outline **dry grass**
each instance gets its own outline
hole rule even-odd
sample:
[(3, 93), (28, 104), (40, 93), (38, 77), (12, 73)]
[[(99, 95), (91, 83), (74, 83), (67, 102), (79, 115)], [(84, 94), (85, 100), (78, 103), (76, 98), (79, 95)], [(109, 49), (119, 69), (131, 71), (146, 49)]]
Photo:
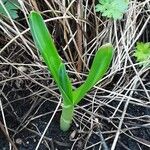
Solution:
[[(72, 0), (64, 1), (55, 0), (51, 2), (47, 0), (30, 0), (26, 1), (18, 0), (21, 6), (22, 18), (14, 21), (8, 13), (8, 18), (0, 19), (0, 93), (2, 98), (0, 100), (1, 120), (5, 128), (6, 133), (9, 138), (9, 132), (11, 132), (10, 140), (15, 141), (14, 136), (25, 128), (38, 135), (42, 138), (37, 142), (36, 149), (38, 149), (43, 139), (46, 146), (49, 150), (48, 141), (51, 141), (45, 134), (55, 118), (56, 112), (61, 110), (60, 104), (61, 97), (54, 82), (40, 58), (35, 47), (29, 31), (27, 17), (29, 12), (34, 9), (40, 11), (45, 18), (46, 22), (58, 48), (59, 52), (66, 64), (74, 86), (78, 85), (83, 82), (89, 69), (93, 56), (100, 45), (109, 42), (113, 43), (115, 49), (115, 53), (110, 70), (98, 85), (94, 87), (92, 91), (87, 94), (83, 103), (78, 105), (75, 110), (74, 120), (74, 124), (78, 129), (77, 133), (82, 136), (72, 139), (73, 143), (70, 149), (73, 150), (75, 145), (81, 140), (84, 141), (83, 149), (91, 149), (97, 147), (106, 149), (110, 148), (112, 150), (119, 148), (121, 146), (126, 149), (130, 149), (126, 143), (121, 138), (125, 137), (135, 143), (138, 149), (143, 149), (143, 146), (150, 148), (150, 142), (143, 136), (137, 136), (137, 131), (143, 128), (148, 130), (150, 115), (150, 76), (149, 68), (139, 67), (139, 64), (134, 61), (133, 54), (136, 41), (148, 42), (150, 38), (150, 0), (146, 0), (140, 3), (136, 0), (130, 1), (129, 9), (121, 21), (115, 21), (104, 18), (95, 13), (95, 1), (86, 0), (88, 1)], [(30, 129), (28, 125), (33, 123), (33, 121), (48, 115), (52, 116), (46, 125), (44, 131)], [(19, 125), (14, 130), (8, 122), (7, 112), (11, 114), (14, 118), (20, 119)], [(25, 114), (18, 114), (15, 103), (27, 103), (32, 104), (26, 109)], [(50, 102), (56, 107), (51, 111), (40, 114), (38, 112), (46, 102)], [(89, 144), (89, 139), (95, 135), (99, 137), (96, 143)], [(9, 149), (13, 146), (9, 139)], [(16, 95), (19, 91), (25, 94)]]

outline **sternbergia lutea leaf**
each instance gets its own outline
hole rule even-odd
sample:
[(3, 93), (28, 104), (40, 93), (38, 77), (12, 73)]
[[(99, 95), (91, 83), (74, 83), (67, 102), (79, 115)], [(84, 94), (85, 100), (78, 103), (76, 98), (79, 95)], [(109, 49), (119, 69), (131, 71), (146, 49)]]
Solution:
[(110, 65), (113, 55), (113, 48), (111, 44), (106, 44), (100, 47), (95, 56), (88, 76), (84, 83), (78, 88), (74, 90), (71, 85), (71, 81), (68, 76), (65, 66), (60, 57), (55, 46), (52, 38), (44, 22), (42, 17), (38, 12), (32, 11), (29, 16), (29, 22), (30, 28), (35, 44), (43, 58), (46, 64), (56, 83), (57, 84), (62, 95), (63, 101), (62, 108), (62, 112), (60, 120), (60, 126), (61, 130), (66, 131), (69, 129), (72, 121), (74, 109), (74, 106), (80, 102), (81, 100), (90, 89), (104, 76)]
[(88, 76), (84, 83), (78, 88), (75, 90), (73, 94), (74, 98), (74, 103), (77, 104), (85, 95), (101, 78), (102, 80), (102, 78), (105, 74), (109, 67), (113, 56), (113, 48), (111, 44), (106, 44), (102, 46), (101, 46), (97, 52), (95, 56)]
[[(59, 55), (55, 46), (52, 38), (44, 22), (42, 17), (39, 13), (32, 11), (29, 17), (29, 20), (31, 32), (35, 43), (46, 64), (59, 88), (64, 98), (68, 100), (68, 104), (70, 100), (70, 102), (72, 102), (71, 97), (72, 99), (72, 88), (71, 83), (66, 72), (65, 68), (64, 66), (62, 70), (63, 63), (60, 56)], [(64, 75), (62, 75), (65, 80), (61, 81), (60, 80), (60, 69), (63, 74)], [(63, 88), (64, 86), (62, 88), (62, 83), (65, 84), (67, 88)], [(65, 83), (63, 83), (64, 81)]]

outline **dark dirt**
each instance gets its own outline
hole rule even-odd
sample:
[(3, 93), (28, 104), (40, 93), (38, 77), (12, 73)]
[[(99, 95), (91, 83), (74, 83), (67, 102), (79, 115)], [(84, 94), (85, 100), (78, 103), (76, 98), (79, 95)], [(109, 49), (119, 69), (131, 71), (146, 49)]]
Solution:
[[(35, 83), (30, 80), (22, 77), (5, 82), (0, 85), (0, 89), (2, 89), (1, 98), (3, 106), (6, 122), (8, 127), (11, 140), (13, 141), (19, 150), (34, 150), (41, 136), (57, 105), (58, 98), (51, 94)], [(86, 129), (82, 132), (73, 124), (71, 128), (68, 132), (64, 133), (60, 130), (59, 125), (60, 112), (57, 113), (46, 133), (45, 137), (40, 146), (39, 150), (47, 150), (48, 148), (52, 150), (58, 149), (59, 150), (68, 150), (72, 148), (75, 150), (83, 150), (86, 146), (90, 150), (99, 150), (100, 144), (102, 140), (101, 136), (102, 134), (104, 139), (108, 138), (105, 144), (110, 148), (113, 141), (114, 135), (111, 131), (116, 129), (111, 121), (117, 125), (119, 121), (117, 118), (109, 121), (103, 118), (104, 117), (110, 118), (114, 110), (103, 105), (97, 112), (98, 115), (102, 116), (102, 118), (100, 116), (101, 127), (94, 126), (92, 130), (95, 131), (90, 135), (91, 130)], [(149, 148), (142, 143), (136, 142), (144, 140), (145, 145), (149, 144), (150, 138), (150, 129), (148, 124), (149, 120), (150, 112), (150, 106), (146, 107), (134, 105), (129, 104), (127, 112), (128, 114), (126, 117), (122, 128), (135, 128), (131, 131), (126, 131), (123, 135), (123, 132), (120, 136), (115, 150), (127, 150), (125, 149), (138, 150), (140, 146), (144, 150)], [(26, 66), (26, 73), (40, 83), (44, 85), (49, 88), (54, 88), (54, 85), (46, 69), (42, 70), (37, 67), (33, 67), (31, 71), (30, 66)], [(22, 75), (11, 66), (7, 65), (0, 68), (0, 81), (11, 78), (16, 77)], [(4, 134), (0, 131), (0, 150), (9, 150), (8, 140)], [(24, 60), (28, 55), (25, 51), (24, 54), (15, 54), (10, 58), (13, 62), (17, 56), (18, 62)], [(111, 90), (119, 79), (120, 75), (119, 72), (113, 79), (111, 83), (106, 86), (106, 89)], [(141, 92), (134, 92), (133, 97), (141, 99), (144, 101), (147, 101), (145, 93)], [(150, 80), (150, 72), (145, 78), (144, 83), (146, 86), (146, 88), (150, 90), (150, 85), (148, 84)], [(124, 80), (126, 82), (130, 79), (130, 74), (132, 70), (128, 70)], [(120, 101), (114, 100), (109, 105), (116, 107)], [(81, 106), (90, 102), (84, 100), (79, 105)], [(32, 59), (26, 59), (24, 63), (31, 63)], [(73, 131), (75, 132), (75, 136), (72, 140), (70, 137)], [(32, 75), (32, 71), (33, 69), (37, 71), (37, 76), (36, 74)], [(99, 91), (98, 95), (106, 95), (109, 93), (102, 93)], [(79, 125), (80, 123), (80, 118), (75, 119)], [(3, 54), (4, 57), (8, 55), (6, 50)], [(40, 115), (43, 115), (36, 119), (30, 119)], [(125, 103), (122, 103), (120, 110), (122, 110)], [(85, 111), (79, 109), (80, 113), (85, 113)], [(139, 119), (135, 119), (135, 117), (141, 117), (139, 116), (144, 116)], [(0, 116), (0, 120), (2, 123), (2, 116)], [(94, 144), (96, 145), (91, 148), (89, 147)], [(138, 90), (142, 89), (139, 85)], [(123, 113), (119, 113), (117, 115), (119, 116)], [(102, 100), (97, 98), (100, 102)], [(87, 126), (91, 126), (88, 123)], [(58, 93), (57, 89), (55, 92)], [(36, 92), (33, 96), (32, 94)], [(100, 148), (106, 150), (108, 149)], [(86, 124), (86, 120), (84, 123)]]
[[(12, 85), (8, 82), (3, 89), (3, 93), (7, 96), (8, 100), (11, 104), (13, 106), (14, 110), (10, 107), (8, 102), (2, 97), (2, 104), (3, 102), (5, 116), (11, 139), (14, 141), (19, 150), (34, 150), (40, 138), (41, 134), (44, 130), (48, 122), (51, 117), (52, 113), (56, 107), (56, 103), (51, 101), (42, 99), (38, 99), (36, 95), (34, 96), (28, 96), (33, 93), (22, 85), (19, 89), (15, 86), (15, 81)], [(105, 131), (110, 131), (115, 128), (111, 123), (106, 120), (101, 119), (102, 125), (101, 129), (96, 126), (92, 129), (96, 132), (89, 137), (88, 138), (90, 131), (82, 132), (84, 133), (79, 133), (79, 130), (74, 124), (68, 132), (64, 133), (59, 129), (59, 125), (60, 111), (56, 115), (47, 131), (43, 141), (39, 149), (44, 150), (48, 149), (46, 144), (48, 144), (50, 149), (58, 149), (62, 150), (62, 149), (66, 150), (71, 149), (74, 142), (75, 146), (73, 148), (79, 150), (89, 146), (95, 144), (94, 150), (98, 150), (100, 145), (98, 144), (101, 140), (99, 133), (100, 129), (104, 138), (108, 138), (110, 136), (115, 134), (107, 132)], [(145, 139), (144, 143), (149, 145), (150, 137), (150, 129), (148, 124), (146, 127), (146, 122), (149, 123), (150, 107), (146, 108), (142, 106), (132, 105), (130, 103), (127, 111), (128, 115), (126, 117), (122, 128), (136, 128), (131, 130), (133, 132), (126, 131), (125, 134), (121, 134), (117, 144), (116, 150), (125, 149), (139, 150), (139, 145), (144, 150), (149, 149), (141, 143), (141, 144), (135, 140), (140, 140)], [(8, 150), (8, 140), (1, 131), (0, 142), (0, 149), (4, 150)], [(102, 109), (98, 113), (106, 117), (110, 117), (112, 114), (112, 110), (106, 107), (102, 107)], [(42, 116), (34, 120), (30, 120), (32, 117), (47, 113), (50, 112), (50, 113)], [(134, 97), (144, 97), (143, 92), (134, 94)], [(46, 92), (44, 95), (46, 98), (53, 99), (54, 97)], [(106, 142), (107, 146), (110, 147), (113, 141), (112, 138)], [(71, 141), (70, 136), (73, 131), (76, 131), (75, 137)], [(118, 102), (114, 100), (111, 105), (113, 106), (117, 106)], [(118, 126), (118, 119), (114, 119), (113, 122)], [(25, 117), (30, 108), (31, 112)], [(135, 117), (139, 117), (144, 116), (140, 119), (135, 119)], [(120, 108), (121, 110), (124, 106), (124, 102)], [(35, 88), (34, 83), (31, 87)], [(74, 140), (78, 138), (77, 142)], [(119, 112), (117, 116), (120, 116)], [(83, 103), (88, 103), (87, 101)], [(33, 107), (31, 110), (31, 106)], [(28, 83), (28, 81), (25, 82)]]

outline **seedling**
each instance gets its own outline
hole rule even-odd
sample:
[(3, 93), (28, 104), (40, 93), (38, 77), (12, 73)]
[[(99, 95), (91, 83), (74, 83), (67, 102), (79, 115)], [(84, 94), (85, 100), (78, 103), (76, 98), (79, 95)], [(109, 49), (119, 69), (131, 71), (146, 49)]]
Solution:
[(79, 87), (77, 89), (73, 89), (71, 82), (71, 81), (68, 76), (64, 63), (63, 63), (61, 58), (59, 55), (55, 46), (52, 38), (44, 22), (42, 17), (38, 12), (32, 11), (29, 16), (29, 23), (31, 31), (35, 44), (43, 58), (46, 64), (56, 83), (61, 93), (63, 100), (62, 108), (62, 112), (60, 120), (60, 126), (61, 130), (66, 131), (68, 130), (71, 124), (73, 116), (74, 108), (75, 105), (78, 104), (88, 91), (102, 78), (108, 69), (110, 65), (112, 59), (113, 53), (113, 49), (112, 45), (108, 43), (108, 44), (101, 46), (97, 52), (96, 53), (88, 76), (84, 83)]
[[(150, 44), (149, 42), (145, 43), (141, 42), (137, 42), (135, 51), (134, 56), (136, 57), (136, 61), (139, 62), (145, 62), (143, 63), (142, 64), (143, 68), (144, 67), (148, 65), (150, 65)], [(148, 62), (149, 60), (149, 63), (146, 62)]]
[(122, 19), (124, 13), (127, 11), (129, 0), (99, 0), (99, 4), (96, 5), (96, 12), (100, 12), (103, 14), (101, 15), (109, 18), (113, 18), (114, 20), (121, 19)]

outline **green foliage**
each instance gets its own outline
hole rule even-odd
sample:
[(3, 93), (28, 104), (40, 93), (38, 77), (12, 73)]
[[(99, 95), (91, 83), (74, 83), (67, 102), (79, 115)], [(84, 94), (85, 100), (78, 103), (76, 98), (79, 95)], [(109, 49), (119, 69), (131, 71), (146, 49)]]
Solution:
[[(68, 102), (72, 103), (71, 97), (72, 92), (72, 88), (71, 83), (65, 69), (65, 66), (64, 66), (60, 56), (59, 55), (55, 46), (52, 38), (47, 28), (45, 23), (44, 23), (43, 19), (39, 13), (32, 11), (29, 17), (29, 19), (30, 27), (33, 38), (36, 45), (45, 62), (53, 77), (59, 88), (64, 99)], [(66, 91), (68, 90), (69, 92)], [(62, 81), (63, 79), (63, 83)]]
[(113, 18), (114, 20), (121, 19), (122, 19), (123, 15), (127, 10), (129, 1), (127, 0), (99, 0), (99, 4), (96, 5), (96, 12), (100, 12), (103, 14), (101, 15), (109, 18)]
[(102, 79), (102, 78), (108, 69), (109, 68), (113, 53), (113, 49), (112, 45), (108, 43), (109, 44), (106, 44), (100, 47), (96, 53), (90, 70), (86, 80), (85, 80), (84, 84), (83, 84), (78, 88), (75, 90), (73, 94), (74, 98), (74, 103), (76, 104), (85, 96), (85, 92), (86, 93), (101, 79)]
[(95, 56), (92, 65), (91, 69), (87, 78), (85, 82), (78, 88), (74, 90), (71, 85), (71, 81), (68, 76), (65, 66), (60, 57), (55, 46), (52, 38), (40, 14), (34, 11), (33, 10), (30, 14), (29, 19), (29, 23), (32, 35), (35, 43), (47, 66), (55, 81), (57, 85), (58, 86), (63, 98), (62, 113), (60, 121), (60, 126), (61, 130), (66, 131), (68, 130), (72, 121), (73, 114), (74, 110), (74, 106), (81, 101), (81, 100), (90, 89), (102, 78), (108, 69), (110, 65), (112, 59), (113, 53), (113, 48), (111, 44), (107, 44), (100, 47)]
[[(149, 42), (145, 43), (141, 42), (137, 42), (137, 43), (134, 55), (136, 58), (137, 62), (139, 62), (148, 61), (146, 60), (150, 61), (150, 43)], [(148, 63), (146, 62), (142, 64), (144, 66)]]
[[(13, 20), (14, 19), (15, 19), (19, 17), (17, 13), (17, 11), (19, 8), (19, 4), (17, 0), (2, 0), (3, 3), (9, 13)], [(1, 14), (5, 16), (7, 16), (7, 14), (3, 7), (0, 5), (0, 14)]]

